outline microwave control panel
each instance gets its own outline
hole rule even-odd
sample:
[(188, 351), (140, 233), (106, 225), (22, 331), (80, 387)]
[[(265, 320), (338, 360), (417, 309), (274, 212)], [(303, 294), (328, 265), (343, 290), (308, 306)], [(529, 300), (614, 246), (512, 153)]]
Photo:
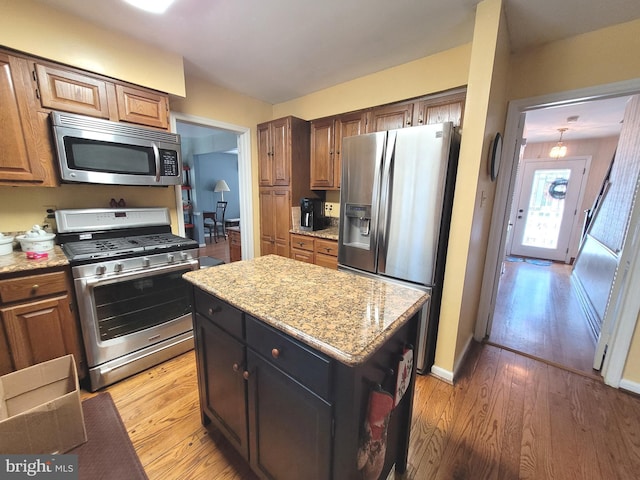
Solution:
[(161, 176), (178, 176), (178, 152), (174, 150), (168, 150), (160, 149), (161, 163)]

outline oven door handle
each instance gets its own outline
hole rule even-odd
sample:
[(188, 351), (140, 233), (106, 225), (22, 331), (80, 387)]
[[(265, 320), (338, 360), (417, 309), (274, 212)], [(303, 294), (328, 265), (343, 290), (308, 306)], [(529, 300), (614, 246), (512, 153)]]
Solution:
[(151, 268), (128, 273), (113, 275), (108, 277), (87, 279), (84, 284), (88, 287), (94, 288), (100, 285), (106, 285), (126, 280), (135, 280), (135, 279), (147, 277), (154, 274), (167, 273), (178, 270), (184, 270), (186, 266), (192, 270), (196, 269), (199, 262), (195, 259), (191, 259), (185, 262), (175, 265)]

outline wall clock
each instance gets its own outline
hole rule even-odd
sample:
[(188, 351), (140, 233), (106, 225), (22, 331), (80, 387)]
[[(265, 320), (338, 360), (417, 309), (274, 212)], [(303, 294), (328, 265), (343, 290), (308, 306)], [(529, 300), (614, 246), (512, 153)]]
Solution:
[(499, 169), (502, 150), (502, 137), (500, 133), (496, 133), (496, 134), (491, 147), (490, 164), (490, 176), (492, 181), (495, 181), (497, 177)]

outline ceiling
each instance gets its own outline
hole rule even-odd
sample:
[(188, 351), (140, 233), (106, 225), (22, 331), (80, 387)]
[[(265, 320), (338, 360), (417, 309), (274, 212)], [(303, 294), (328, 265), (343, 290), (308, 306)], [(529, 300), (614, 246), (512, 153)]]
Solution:
[[(219, 85), (270, 103), (279, 103), (356, 78), (470, 42), (472, 38), (477, 0), (325, 0), (317, 2), (294, 0), (178, 0), (161, 16), (140, 11), (120, 0), (36, 0), (41, 3), (66, 11), (100, 25), (183, 55), (186, 74), (199, 76)], [(640, 0), (504, 0), (508, 30), (513, 52), (640, 17)]]

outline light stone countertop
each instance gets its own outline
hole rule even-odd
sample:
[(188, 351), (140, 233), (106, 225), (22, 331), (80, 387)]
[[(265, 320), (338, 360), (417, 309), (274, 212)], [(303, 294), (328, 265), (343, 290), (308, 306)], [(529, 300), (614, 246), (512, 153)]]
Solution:
[(343, 272), (274, 255), (252, 259), (185, 273), (183, 277), (192, 284), (242, 310), (271, 326), (347, 365), (357, 365), (363, 362), (416, 313), (429, 297), (427, 293), (380, 280)]
[(321, 230), (309, 231), (301, 230), (299, 225), (295, 225), (290, 231), (290, 233), (305, 235), (313, 237), (326, 239), (338, 241), (339, 235), (339, 226), (330, 226), (326, 228)]
[(0, 275), (5, 274), (17, 273), (47, 268), (65, 266), (69, 265), (68, 259), (58, 245), (55, 245), (53, 250), (48, 251), (48, 257), (40, 259), (26, 259), (26, 253), (19, 249), (14, 249), (12, 253), (5, 255), (0, 255)]

